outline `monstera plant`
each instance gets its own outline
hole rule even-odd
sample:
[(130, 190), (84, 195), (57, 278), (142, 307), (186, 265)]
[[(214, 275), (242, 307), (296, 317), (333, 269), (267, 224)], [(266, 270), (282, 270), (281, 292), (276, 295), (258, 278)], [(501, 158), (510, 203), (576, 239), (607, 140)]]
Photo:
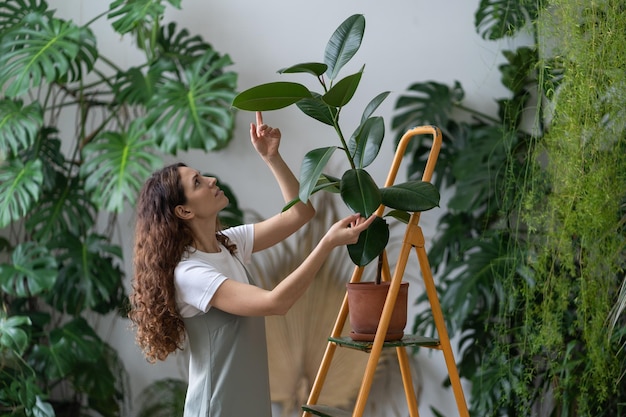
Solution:
[[(215, 51), (207, 42), (172, 23), (161, 26), (166, 1), (156, 0), (129, 1), (115, 0), (100, 14), (83, 26), (62, 17), (43, 0), (7, 0), (0, 3), (0, 219), (0, 285), (2, 292), (0, 315), (0, 414), (15, 416), (91, 415), (110, 416), (120, 415), (124, 399), (125, 370), (115, 350), (100, 337), (91, 323), (100, 315), (123, 314), (126, 297), (123, 284), (122, 250), (115, 242), (118, 214), (131, 205), (146, 176), (161, 164), (161, 156), (188, 149), (215, 150), (225, 147), (230, 141), (234, 125), (230, 104), (235, 94), (237, 75), (226, 69), (231, 63), (230, 58)], [(124, 68), (102, 55), (91, 25), (104, 18), (119, 36), (132, 37), (143, 59), (140, 65)], [(226, 224), (238, 223), (237, 206), (227, 212)], [(180, 0), (168, 0), (169, 5), (180, 8)]]
[[(365, 17), (357, 14), (349, 17), (336, 29), (327, 44), (323, 62), (310, 62), (298, 64), (278, 71), (283, 74), (305, 74), (313, 76), (319, 83), (321, 92), (312, 91), (302, 84), (293, 82), (274, 82), (256, 86), (237, 94), (232, 106), (243, 110), (258, 111), (276, 110), (295, 104), (303, 113), (332, 128), (337, 138), (338, 146), (315, 147), (306, 154), (301, 166), (299, 200), (307, 201), (313, 193), (323, 190), (340, 193), (342, 200), (349, 209), (364, 216), (369, 216), (382, 205), (391, 209), (385, 216), (406, 220), (409, 212), (426, 211), (439, 204), (439, 192), (431, 183), (418, 180), (380, 188), (366, 169), (377, 158), (385, 133), (384, 118), (372, 115), (390, 93), (384, 92), (376, 96), (365, 107), (359, 125), (355, 127), (348, 138), (340, 121), (342, 110), (353, 98), (364, 72), (364, 65), (358, 72), (339, 78), (340, 71), (353, 57), (360, 48), (365, 28)], [(385, 220), (379, 217), (360, 237), (356, 244), (348, 246), (349, 255), (354, 264), (364, 266), (379, 256), (386, 247), (389, 237), (389, 227)], [(340, 178), (324, 173), (326, 166), (337, 150), (343, 156), (348, 167)]]

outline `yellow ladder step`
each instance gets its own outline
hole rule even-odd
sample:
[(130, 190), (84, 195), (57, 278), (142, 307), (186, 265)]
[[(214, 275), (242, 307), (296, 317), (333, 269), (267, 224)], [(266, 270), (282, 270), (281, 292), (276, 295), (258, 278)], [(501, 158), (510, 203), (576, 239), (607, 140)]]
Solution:
[[(440, 343), (438, 339), (415, 335), (404, 335), (401, 340), (391, 341), (385, 341), (383, 344), (383, 348), (407, 346), (416, 346), (434, 348), (439, 348)], [(373, 346), (373, 342), (355, 341), (346, 336), (347, 337), (329, 337), (328, 341), (335, 343), (338, 345), (364, 351), (369, 352)]]
[(303, 410), (312, 414), (323, 417), (352, 417), (352, 413), (344, 410), (329, 406), (321, 405), (307, 405), (309, 404), (301, 406)]

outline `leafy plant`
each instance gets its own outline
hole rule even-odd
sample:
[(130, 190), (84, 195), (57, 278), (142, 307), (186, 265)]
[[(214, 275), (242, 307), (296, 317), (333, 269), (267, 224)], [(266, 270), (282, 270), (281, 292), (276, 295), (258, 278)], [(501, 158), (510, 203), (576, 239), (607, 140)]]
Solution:
[[(407, 211), (415, 212), (429, 210), (439, 204), (439, 192), (431, 183), (418, 180), (381, 188), (375, 182), (366, 169), (377, 157), (384, 137), (385, 127), (383, 117), (372, 115), (387, 96), (388, 92), (380, 93), (368, 103), (364, 110), (359, 124), (348, 138), (340, 124), (340, 116), (343, 109), (352, 99), (357, 89), (364, 71), (364, 66), (356, 73), (339, 78), (342, 68), (354, 57), (361, 45), (365, 28), (365, 17), (357, 14), (349, 17), (337, 28), (327, 43), (323, 62), (306, 62), (279, 70), (280, 74), (309, 74), (317, 80), (322, 88), (321, 92), (312, 91), (303, 85), (295, 82), (274, 82), (255, 86), (238, 94), (231, 104), (238, 109), (254, 111), (267, 111), (280, 109), (294, 104), (305, 114), (333, 128), (340, 145), (312, 149), (306, 154), (301, 166), (299, 200), (306, 202), (311, 195), (319, 191), (338, 192), (346, 206), (354, 212), (366, 216), (372, 215), (381, 205), (394, 209), (385, 215), (402, 219), (408, 218)], [(348, 246), (350, 258), (356, 265), (364, 266), (380, 255), (388, 243), (389, 229), (385, 219), (379, 218), (362, 234), (356, 244)], [(323, 172), (335, 151), (340, 151), (349, 167), (339, 179)]]
[[(503, 53), (507, 61), (500, 67), (503, 84), (512, 94), (498, 101), (499, 111), (495, 118), (463, 105), (464, 92), (459, 82), (450, 87), (434, 81), (416, 83), (397, 101), (393, 127), (401, 133), (407, 125), (435, 123), (443, 129), (443, 143), (435, 177), (453, 191), (428, 255), (440, 276), (439, 289), (449, 328), (460, 333), (460, 374), (472, 382), (471, 414), (498, 416), (528, 416), (622, 415), (625, 393), (622, 379), (626, 364), (623, 348), (625, 323), (619, 315), (620, 290), (624, 281), (624, 199), (626, 194), (623, 109), (624, 73), (618, 69), (623, 56), (603, 55), (601, 50), (624, 50), (624, 37), (604, 36), (609, 33), (624, 33), (623, 5), (611, 1), (591, 6), (583, 2), (544, 1), (540, 2), (482, 0), (476, 14), (476, 27), (485, 38), (496, 39), (513, 35), (529, 25), (536, 44)], [(429, 146), (425, 139), (414, 143), (409, 178), (426, 156)], [(416, 318), (416, 333), (435, 331), (428, 311)], [(553, 46), (554, 55), (544, 55), (543, 41)], [(614, 331), (607, 335), (607, 320), (611, 318)], [(610, 305), (617, 306), (611, 316)]]
[[(115, 351), (97, 333), (87, 319), (113, 313), (124, 315), (125, 309), (121, 248), (114, 241), (118, 214), (131, 205), (145, 178), (160, 164), (162, 155), (190, 149), (210, 151), (228, 146), (235, 122), (229, 105), (235, 96), (236, 74), (227, 70), (231, 60), (213, 49), (209, 43), (172, 23), (160, 26), (166, 2), (159, 0), (132, 1), (114, 0), (107, 11), (82, 26), (61, 17), (43, 0), (7, 0), (0, 4), (0, 216), (0, 285), (2, 292), (0, 315), (0, 414), (14, 416), (61, 416), (69, 403), (69, 410), (82, 409), (81, 415), (120, 416), (126, 393), (125, 370)], [(91, 24), (105, 18), (119, 36), (132, 36), (146, 58), (139, 65), (123, 69), (101, 54)], [(228, 226), (242, 222), (233, 194), (224, 222)], [(73, 129), (60, 122), (75, 118)], [(169, 0), (170, 5), (180, 8), (180, 0)]]

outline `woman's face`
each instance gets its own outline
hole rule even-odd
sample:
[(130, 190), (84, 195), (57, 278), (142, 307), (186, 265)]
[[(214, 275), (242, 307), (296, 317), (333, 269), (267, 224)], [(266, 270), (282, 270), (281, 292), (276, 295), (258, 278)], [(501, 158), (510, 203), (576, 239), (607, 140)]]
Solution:
[(192, 168), (183, 166), (178, 168), (178, 171), (186, 198), (186, 203), (177, 207), (177, 213), (180, 217), (187, 218), (203, 218), (216, 217), (219, 212), (228, 205), (229, 201), (222, 190), (217, 186), (217, 180), (213, 177), (207, 177), (203, 176), (196, 170)]

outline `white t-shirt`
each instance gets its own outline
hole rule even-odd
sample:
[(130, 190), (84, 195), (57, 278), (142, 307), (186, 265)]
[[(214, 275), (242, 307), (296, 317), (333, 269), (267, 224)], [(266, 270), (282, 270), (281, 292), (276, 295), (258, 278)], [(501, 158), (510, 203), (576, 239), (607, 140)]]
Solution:
[(242, 262), (245, 264), (250, 262), (252, 253), (254, 228), (252, 224), (228, 228), (223, 232), (237, 247), (236, 255), (241, 261), (234, 258), (224, 246), (220, 245), (221, 251), (216, 253), (209, 253), (189, 248), (175, 269), (174, 278), (177, 308), (183, 318), (193, 317), (206, 312), (210, 309), (210, 302), (220, 285), (227, 279), (233, 279), (240, 282), (249, 283)]

